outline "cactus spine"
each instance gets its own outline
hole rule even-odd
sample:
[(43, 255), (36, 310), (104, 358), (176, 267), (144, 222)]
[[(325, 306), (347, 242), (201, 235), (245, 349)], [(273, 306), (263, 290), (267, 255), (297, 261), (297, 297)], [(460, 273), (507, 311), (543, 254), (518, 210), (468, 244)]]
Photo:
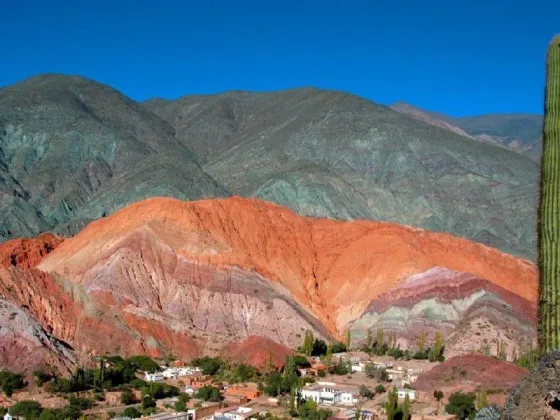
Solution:
[(539, 327), (540, 349), (543, 354), (560, 347), (560, 35), (558, 35), (549, 43), (546, 65), (545, 116), (543, 134), (543, 149), (541, 183), (541, 199), (539, 211), (539, 255), (540, 277), (540, 314)]

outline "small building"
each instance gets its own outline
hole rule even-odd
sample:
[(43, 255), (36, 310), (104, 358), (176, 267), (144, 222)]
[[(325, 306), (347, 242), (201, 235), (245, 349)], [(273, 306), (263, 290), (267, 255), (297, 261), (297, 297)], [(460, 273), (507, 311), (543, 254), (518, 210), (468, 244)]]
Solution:
[(334, 383), (328, 382), (319, 382), (316, 384), (304, 387), (301, 392), (302, 399), (311, 400), (319, 404), (334, 405), (354, 405), (358, 403), (359, 390), (354, 387), (338, 386)]
[(246, 388), (236, 387), (227, 387), (225, 394), (227, 398), (227, 396), (236, 397), (241, 397), (245, 398), (250, 401), (251, 400), (258, 398), (262, 395), (262, 392), (257, 389)]
[(325, 365), (320, 364), (316, 364), (311, 367), (307, 368), (307, 369), (306, 373), (310, 376), (319, 376), (321, 372), (328, 373), (330, 369), (330, 367)]
[(412, 389), (399, 389), (397, 392), (398, 399), (405, 399), (408, 394), (408, 396), (410, 400), (411, 401), (415, 400), (416, 396), (416, 391)]
[(184, 392), (189, 395), (191, 396), (195, 394), (196, 391), (190, 386), (188, 385), (186, 385), (184, 389)]
[(212, 416), (215, 412), (219, 405), (218, 403), (204, 403), (202, 407), (195, 408), (187, 410), (188, 416), (188, 420), (197, 420), (207, 418)]
[(3, 418), (5, 420), (13, 420), (16, 418), (14, 417), (8, 413), (6, 413)]
[(255, 414), (253, 408), (240, 406), (232, 406), (234, 407), (229, 407), (218, 410), (216, 410), (212, 420), (244, 420), (249, 418)]
[(159, 372), (151, 373), (146, 372), (144, 378), (145, 381), (148, 382), (153, 382), (162, 381), (165, 379), (164, 378), (163, 374)]
[(351, 368), (353, 373), (354, 372), (364, 372), (366, 368), (366, 363), (362, 362), (357, 362), (359, 363), (352, 363)]
[(391, 369), (393, 368), (389, 369), (386, 369), (387, 376), (389, 380), (393, 381), (398, 379), (402, 379), (404, 373), (402, 370), (396, 369)]

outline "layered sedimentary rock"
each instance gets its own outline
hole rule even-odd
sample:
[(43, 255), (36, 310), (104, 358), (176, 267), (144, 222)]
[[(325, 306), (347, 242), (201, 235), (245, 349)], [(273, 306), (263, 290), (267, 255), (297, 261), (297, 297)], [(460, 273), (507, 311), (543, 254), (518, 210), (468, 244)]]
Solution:
[[(537, 279), (535, 267), (531, 263), (461, 238), (388, 223), (362, 221), (350, 222), (305, 218), (284, 207), (254, 199), (235, 198), (188, 202), (167, 198), (156, 198), (136, 203), (112, 215), (93, 222), (76, 236), (59, 244), (34, 267), (12, 265), (9, 257), (0, 271), (0, 291), (10, 303), (21, 306), (49, 333), (73, 347), (79, 357), (104, 352), (124, 354), (139, 353), (191, 357), (197, 354), (220, 353), (229, 345), (253, 336), (291, 348), (301, 345), (304, 330), (312, 330), (315, 336), (325, 339), (340, 338), (351, 323), (364, 314), (372, 301), (413, 277), (439, 266), (451, 272), (471, 273), (476, 280), (457, 283), (468, 290), (472, 281), (510, 305), (502, 313), (519, 321), (518, 312), (530, 319), (531, 308), (537, 297)], [(438, 280), (454, 282), (453, 275)], [(428, 294), (432, 281), (423, 287)], [(9, 243), (5, 247), (12, 250), (16, 245)]]
[(414, 274), (388, 292), (379, 296), (370, 303), (360, 318), (351, 325), (352, 337), (357, 344), (365, 341), (369, 330), (374, 337), (377, 329), (396, 334), (400, 337), (402, 346), (415, 350), (420, 336), (422, 332), (427, 334), (427, 345), (434, 338), (436, 330), (442, 333), (446, 340), (445, 355), (449, 357), (471, 351), (481, 351), (495, 353), (498, 345), (505, 346), (506, 354), (510, 359), (523, 348), (536, 339), (536, 301), (526, 299), (493, 282), (471, 274), (452, 271), (441, 267), (436, 267), (422, 273)]
[(292, 350), (282, 345), (260, 336), (250, 336), (240, 342), (228, 344), (222, 351), (223, 357), (235, 363), (244, 363), (262, 369), (279, 368), (283, 367), (287, 356), (293, 354)]

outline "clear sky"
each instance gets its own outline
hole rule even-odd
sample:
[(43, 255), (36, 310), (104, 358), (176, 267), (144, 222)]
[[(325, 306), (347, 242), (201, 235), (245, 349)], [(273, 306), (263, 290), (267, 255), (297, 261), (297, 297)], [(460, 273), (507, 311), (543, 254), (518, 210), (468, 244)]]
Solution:
[(456, 116), (489, 113), (522, 112), (543, 113), (544, 63), (547, 44), (560, 29), (560, 0), (384, 0), (229, 0), (158, 0), (66, 1), (48, 0), (0, 0), (0, 87), (39, 73), (54, 72), (82, 75), (113, 86), (134, 99), (143, 100), (152, 97), (174, 98), (191, 93), (213, 93), (228, 90), (272, 90), (304, 86), (314, 86), (348, 91), (385, 104), (404, 100), (426, 109), (441, 111)]

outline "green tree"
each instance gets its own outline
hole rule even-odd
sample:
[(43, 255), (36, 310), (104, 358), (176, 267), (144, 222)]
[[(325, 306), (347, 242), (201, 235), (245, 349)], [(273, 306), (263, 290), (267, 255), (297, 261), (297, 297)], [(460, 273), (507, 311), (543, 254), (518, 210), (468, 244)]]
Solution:
[(204, 375), (212, 375), (216, 374), (222, 365), (221, 359), (206, 356), (204, 357), (195, 359), (191, 362), (194, 366), (199, 367)]
[(556, 35), (549, 45), (546, 62), (545, 113), (543, 131), (543, 149), (541, 171), (541, 196), (539, 210), (539, 250), (540, 284), (539, 337), (541, 352), (545, 353), (560, 348), (560, 303), (560, 213), (558, 196), (560, 197), (560, 54), (560, 35)]
[(428, 360), (431, 362), (439, 361), (443, 361), (443, 354), (444, 344), (441, 332), (437, 331), (435, 335), (434, 343), (429, 352), (428, 356)]
[(124, 411), (123, 413), (124, 417), (128, 417), (133, 419), (136, 418), (140, 418), (142, 414), (137, 408), (133, 407), (127, 407)]
[(144, 395), (142, 399), (142, 405), (141, 403), (142, 409), (143, 410), (145, 410), (149, 408), (157, 406), (156, 405), (156, 403), (154, 399), (151, 395)]
[(373, 335), (372, 330), (370, 327), (367, 331), (366, 347), (371, 348), (373, 344)]
[(405, 420), (409, 420), (410, 416), (411, 402), (408, 393), (407, 393), (404, 400), (402, 408), (402, 419)]
[(394, 420), (396, 415), (398, 411), (398, 399), (397, 388), (393, 387), (389, 392), (388, 396), (388, 400), (385, 407), (386, 409), (387, 416), (387, 420)]
[(480, 410), (488, 405), (488, 397), (487, 392), (483, 389), (476, 393), (476, 403), (475, 405), (477, 410)]
[(0, 371), (0, 385), (3, 393), (9, 397), (12, 396), (14, 391), (25, 388), (27, 384), (25, 382), (22, 374), (5, 371)]
[(305, 355), (310, 356), (312, 352), (313, 348), (314, 338), (312, 331), (308, 330), (306, 330), (304, 340), (304, 342), (301, 348), (301, 350)]
[(178, 396), (178, 400), (175, 404), (174, 407), (175, 411), (180, 412), (185, 412), (187, 409), (187, 404), (190, 399), (189, 395), (185, 393), (183, 393)]
[(439, 402), (443, 397), (444, 395), (442, 391), (440, 390), (435, 390), (433, 394), (434, 398)]
[(449, 397), (448, 403), (444, 409), (450, 414), (455, 414), (459, 420), (469, 419), (476, 411), (475, 404), (475, 395), (471, 393), (456, 392)]
[(222, 400), (222, 398), (219, 388), (208, 385), (205, 385), (196, 392), (195, 397), (204, 401), (218, 402)]
[(426, 333), (423, 329), (420, 333), (420, 335), (418, 341), (418, 352), (425, 352), (426, 348)]
[(386, 392), (386, 391), (385, 387), (381, 384), (378, 384), (375, 389), (375, 391), (377, 394), (381, 394), (385, 392)]
[(325, 365), (330, 366), (332, 362), (332, 347), (330, 344), (327, 346), (327, 350), (326, 355), (324, 361)]
[(325, 341), (319, 339), (315, 339), (313, 343), (311, 354), (313, 356), (317, 356), (326, 355), (327, 351), (327, 345)]
[(339, 342), (335, 342), (333, 345), (333, 353), (342, 353), (346, 351), (346, 347), (343, 343)]
[(351, 332), (349, 328), (346, 333), (345, 340), (345, 345), (347, 349), (350, 349), (351, 347)]

